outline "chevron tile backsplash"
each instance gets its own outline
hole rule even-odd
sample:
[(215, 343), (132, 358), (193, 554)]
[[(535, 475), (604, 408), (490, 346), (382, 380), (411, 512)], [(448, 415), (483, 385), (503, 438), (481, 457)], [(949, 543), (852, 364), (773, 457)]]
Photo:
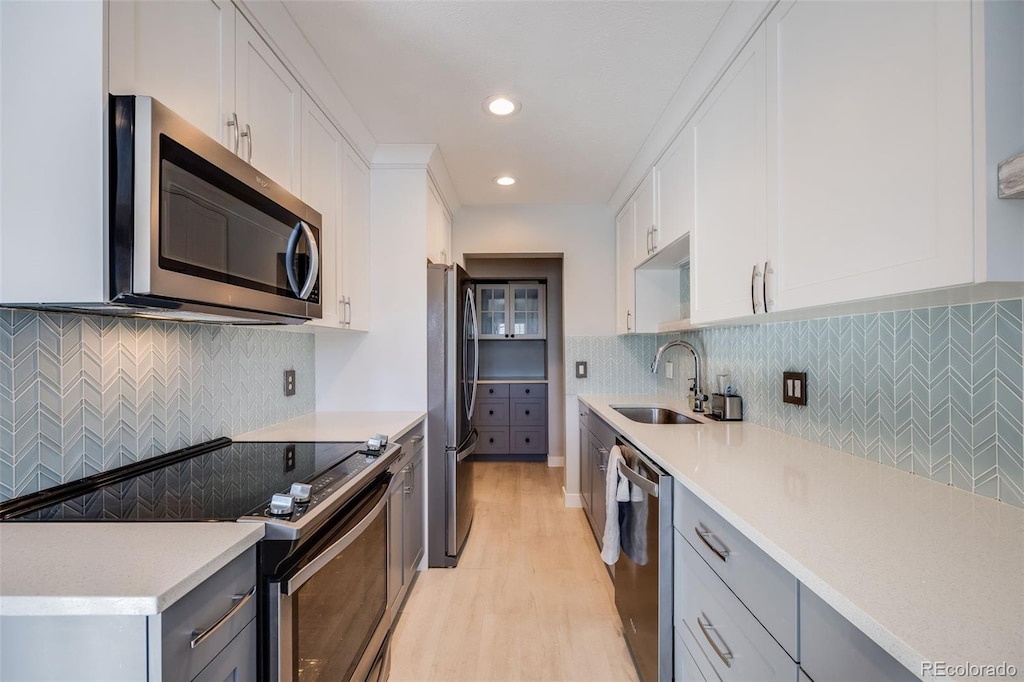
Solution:
[[(654, 393), (657, 387), (656, 378), (650, 371), (642, 372), (636, 369), (645, 363), (649, 366), (657, 347), (655, 337), (651, 335), (624, 335), (620, 336), (582, 336), (565, 338), (564, 358), (566, 391), (567, 395), (576, 395), (580, 393)], [(575, 361), (588, 361), (588, 379), (578, 379), (575, 375)]]
[[(253, 328), (166, 323), (108, 317), (67, 315), (0, 309), (0, 501), (218, 437), (236, 434), (314, 411), (314, 335)], [(298, 393), (289, 399), (282, 395), (282, 371), (296, 369)]]
[[(681, 336), (703, 350), (705, 387), (710, 387), (717, 373), (732, 373), (732, 383), (744, 399), (744, 419), (1017, 506), (1024, 504), (1024, 301), (1017, 299), (995, 302), (705, 330), (658, 336), (658, 343)], [(781, 402), (781, 373), (787, 370), (808, 372), (808, 406), (802, 407)], [(674, 348), (666, 356), (686, 369), (669, 381), (659, 372), (658, 393), (672, 397), (685, 396), (692, 369), (687, 358)], [(644, 363), (639, 363), (636, 372), (644, 374)]]

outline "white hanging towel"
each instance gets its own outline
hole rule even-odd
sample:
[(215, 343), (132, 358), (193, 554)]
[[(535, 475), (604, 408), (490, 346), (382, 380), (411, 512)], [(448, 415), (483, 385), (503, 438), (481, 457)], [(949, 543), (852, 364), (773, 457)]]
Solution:
[(606, 507), (606, 515), (602, 546), (601, 557), (606, 564), (613, 565), (617, 562), (620, 549), (619, 511), (618, 502), (630, 502), (629, 482), (619, 474), (618, 462), (623, 460), (622, 452), (619, 446), (615, 446), (610, 450), (606, 471), (606, 483), (605, 487)]

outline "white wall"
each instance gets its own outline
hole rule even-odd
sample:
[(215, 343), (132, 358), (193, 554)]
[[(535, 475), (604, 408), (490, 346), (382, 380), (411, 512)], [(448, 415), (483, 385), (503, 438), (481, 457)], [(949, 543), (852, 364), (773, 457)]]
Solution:
[[(464, 262), (464, 254), (563, 254), (565, 336), (611, 335), (615, 333), (615, 233), (614, 216), (607, 206), (482, 206), (460, 208), (453, 220), (452, 248), (457, 261)], [(576, 396), (548, 396), (565, 402), (565, 489), (567, 506), (579, 506), (579, 428)]]
[(319, 332), (316, 341), (316, 390), (318, 411), (341, 410), (426, 411), (426, 333), (426, 239), (427, 173), (425, 169), (373, 169), (371, 173), (371, 301), (371, 331), (367, 333), (336, 331)]

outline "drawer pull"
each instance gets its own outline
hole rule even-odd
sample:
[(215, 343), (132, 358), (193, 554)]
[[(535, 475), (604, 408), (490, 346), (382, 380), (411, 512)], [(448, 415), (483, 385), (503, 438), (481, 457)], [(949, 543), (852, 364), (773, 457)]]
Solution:
[(494, 438), (492, 437), (490, 438), (489, 439), (489, 443), (493, 444), (494, 442)]
[(525, 394), (529, 394), (530, 393), (530, 389), (526, 388), (528, 389), (525, 389)]
[(494, 411), (493, 410), (489, 410), (489, 415), (492, 416), (494, 415)]
[[(696, 621), (705, 637), (715, 652), (727, 667), (731, 669), (731, 664), (734, 657), (730, 649), (714, 625), (713, 625), (703, 611)], [(721, 649), (716, 643), (710, 633), (715, 632), (722, 645)]]
[(530, 442), (530, 438), (526, 436), (525, 441), (528, 445)]
[[(706, 546), (717, 556), (724, 562), (727, 562), (729, 556), (731, 556), (731, 552), (721, 541), (717, 536), (706, 528), (703, 523), (694, 527), (694, 530)], [(721, 547), (713, 545), (710, 539), (714, 539)]]
[(494, 393), (494, 389), (492, 388), (493, 389), (489, 389), (489, 393), (492, 394)]
[(257, 587), (255, 584), (246, 594), (242, 595), (237, 594), (232, 597), (235, 602), (232, 608), (210, 627), (203, 631), (196, 630), (192, 632), (191, 647), (193, 649), (199, 646), (208, 638), (214, 634), (222, 625), (228, 621), (251, 600), (256, 591)]
[(525, 414), (526, 416), (530, 415), (530, 410), (525, 410)]

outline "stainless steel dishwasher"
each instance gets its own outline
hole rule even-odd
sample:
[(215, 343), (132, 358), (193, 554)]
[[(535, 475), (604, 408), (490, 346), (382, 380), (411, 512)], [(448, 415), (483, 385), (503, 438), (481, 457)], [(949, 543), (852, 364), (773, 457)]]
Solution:
[(616, 443), (622, 451), (623, 459), (618, 461), (619, 473), (629, 481), (630, 502), (619, 502), (620, 552), (615, 567), (614, 581), (616, 606), (622, 621), (626, 641), (641, 680), (645, 682), (671, 681), (673, 668), (672, 639), (673, 574), (672, 567), (672, 478), (628, 443), (618, 438)]

